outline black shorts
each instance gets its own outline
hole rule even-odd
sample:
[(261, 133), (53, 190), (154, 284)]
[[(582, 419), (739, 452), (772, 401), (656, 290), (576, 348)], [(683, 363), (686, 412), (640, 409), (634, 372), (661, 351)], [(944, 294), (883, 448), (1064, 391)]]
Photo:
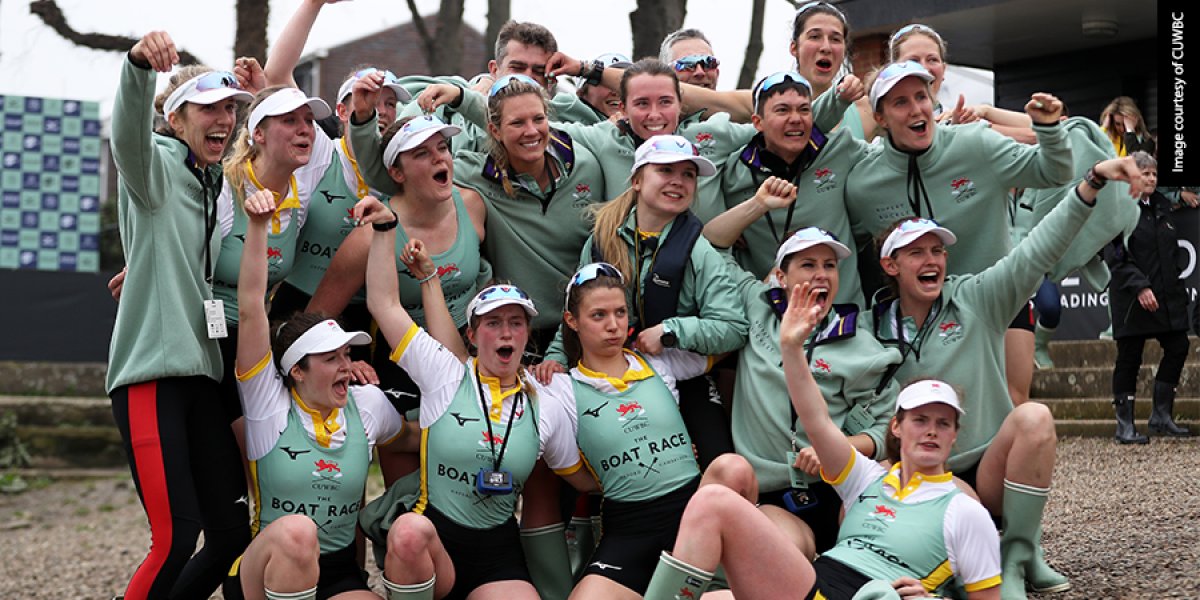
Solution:
[(478, 587), (491, 582), (514, 580), (531, 582), (520, 540), (519, 530), (515, 518), (510, 518), (499, 526), (484, 530), (465, 527), (454, 522), (431, 506), (427, 506), (423, 514), (434, 524), (440, 540), (455, 567), (455, 583), (451, 591), (443, 600), (463, 600)]
[(698, 488), (700, 478), (696, 478), (677, 489), (655, 499), (637, 502), (603, 501), (601, 510), (602, 530), (600, 541), (583, 573), (599, 575), (612, 580), (640, 594), (645, 593), (662, 551), (670, 551), (674, 546), (683, 512), (688, 502)]
[(1010, 324), (1008, 329), (1013, 330), (1023, 330), (1031, 332), (1035, 332), (1035, 319), (1033, 303), (1032, 300), (1026, 302), (1022, 307), (1016, 316)]
[(872, 579), (850, 567), (834, 559), (820, 557), (812, 564), (816, 575), (816, 583), (804, 599), (809, 600), (819, 597), (825, 600), (851, 600), (861, 587)]
[[(350, 546), (319, 556), (319, 577), (317, 587), (317, 600), (324, 600), (345, 592), (360, 590), (369, 590), (366, 572), (361, 569), (357, 561), (356, 545), (352, 544)], [(224, 583), (222, 589), (225, 600), (245, 600), (241, 585), (240, 570), (231, 572)]]
[[(979, 461), (970, 466), (960, 471), (956, 471), (952, 474), (961, 480), (975, 490), (977, 490), (977, 480)], [(1002, 517), (989, 513), (998, 531), (1003, 529)]]
[[(816, 498), (816, 504), (797, 512), (791, 513), (806, 523), (813, 532), (817, 552), (822, 553), (832, 548), (836, 541), (839, 528), (840, 511), (842, 506), (841, 498), (832, 486), (822, 481), (810, 483), (808, 490), (809, 495)], [(759, 503), (779, 507), (785, 510), (789, 510), (784, 501), (784, 496), (793, 490), (789, 489), (759, 493)]]

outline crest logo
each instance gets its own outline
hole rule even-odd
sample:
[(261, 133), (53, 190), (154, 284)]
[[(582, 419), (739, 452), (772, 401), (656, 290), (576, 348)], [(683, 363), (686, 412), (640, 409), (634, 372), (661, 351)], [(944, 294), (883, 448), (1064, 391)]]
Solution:
[(953, 179), (950, 185), (951, 189), (951, 196), (955, 201), (960, 203), (965, 201), (976, 195), (977, 191), (975, 184), (969, 178), (963, 177)]

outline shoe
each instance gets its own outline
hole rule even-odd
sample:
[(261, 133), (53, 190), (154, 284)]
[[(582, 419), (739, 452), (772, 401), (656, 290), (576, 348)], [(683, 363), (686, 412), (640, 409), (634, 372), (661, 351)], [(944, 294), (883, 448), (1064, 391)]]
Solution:
[(1146, 436), (1138, 434), (1134, 422), (1134, 404), (1135, 396), (1131, 394), (1115, 394), (1113, 403), (1117, 424), (1115, 439), (1119, 444), (1146, 444), (1150, 441)]
[(1177, 425), (1173, 419), (1173, 411), (1176, 389), (1174, 385), (1155, 380), (1153, 394), (1153, 408), (1148, 424), (1149, 431), (1154, 434), (1178, 437), (1188, 437), (1192, 435), (1188, 428)]

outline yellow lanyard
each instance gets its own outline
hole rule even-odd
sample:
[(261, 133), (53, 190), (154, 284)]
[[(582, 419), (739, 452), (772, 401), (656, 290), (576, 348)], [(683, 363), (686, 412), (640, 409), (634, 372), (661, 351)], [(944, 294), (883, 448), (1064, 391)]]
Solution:
[(347, 145), (345, 137), (341, 137), (340, 142), (343, 150), (343, 154), (350, 162), (356, 178), (357, 184), (356, 195), (360, 200), (370, 194), (370, 190), (361, 174), (357, 161), (352, 155)]
[[(294, 174), (289, 176), (289, 185), (290, 193), (287, 198), (280, 202), (280, 194), (276, 192), (269, 190), (274, 195), (277, 205), (274, 213), (272, 216), (272, 234), (279, 234), (281, 230), (281, 221), (280, 214), (283, 209), (299, 209), (301, 206), (298, 196), (297, 185)], [(258, 180), (255, 175), (252, 165), (251, 160), (247, 159), (246, 164), (246, 168), (248, 176), (251, 181), (259, 190), (266, 189)]]

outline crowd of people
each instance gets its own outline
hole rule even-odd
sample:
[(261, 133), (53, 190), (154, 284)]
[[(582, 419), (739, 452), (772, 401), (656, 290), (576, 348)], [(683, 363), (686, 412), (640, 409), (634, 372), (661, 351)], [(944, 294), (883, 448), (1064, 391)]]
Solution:
[[(1071, 582), (1047, 563), (1040, 534), (1055, 461), (1055, 424), (1047, 407), (1027, 399), (1037, 343), (1053, 331), (1054, 282), (1077, 268), (1113, 284), (1114, 333), (1120, 350), (1113, 391), (1120, 442), (1143, 441), (1132, 426), (1134, 380), (1146, 336), (1169, 348), (1156, 378), (1151, 432), (1187, 436), (1171, 415), (1186, 345), (1187, 305), (1168, 238), (1172, 206), (1196, 204), (1194, 189), (1177, 192), (1175, 204), (1154, 189), (1150, 135), (1132, 103), (1114, 102), (1099, 124), (1067, 114), (1056, 96), (1034, 92), (1022, 112), (936, 102), (945, 75), (946, 43), (928, 25), (909, 24), (890, 36), (888, 63), (862, 81), (846, 68), (850, 24), (835, 5), (811, 1), (796, 10), (790, 45), (796, 68), (762, 77), (750, 90), (716, 90), (721, 62), (703, 32), (685, 28), (664, 39), (659, 57), (634, 60), (616, 53), (582, 61), (560, 52), (553, 33), (537, 24), (510, 22), (499, 32), (489, 72), (474, 78), (394, 75), (384, 64), (355, 67), (330, 103), (298, 90), (291, 76), (313, 25), (329, 0), (304, 1), (265, 61), (239, 57), (230, 71), (183, 66), (168, 33), (149, 32), (127, 54), (112, 120), (121, 234), (128, 266), (110, 285), (119, 302), (106, 385), (151, 532), (151, 546), (123, 598), (206, 598), (220, 586), (226, 598), (284, 600), (379, 598), (364, 575), (364, 538), (371, 539), (387, 599), (438, 599), (899, 598), (951, 595), (976, 600), (1067, 590)], [(387, 492), (364, 506), (365, 486), (373, 456), (380, 464)], [(176, 72), (155, 98), (155, 73)], [(575, 78), (575, 93), (556, 88), (557, 77)]]

